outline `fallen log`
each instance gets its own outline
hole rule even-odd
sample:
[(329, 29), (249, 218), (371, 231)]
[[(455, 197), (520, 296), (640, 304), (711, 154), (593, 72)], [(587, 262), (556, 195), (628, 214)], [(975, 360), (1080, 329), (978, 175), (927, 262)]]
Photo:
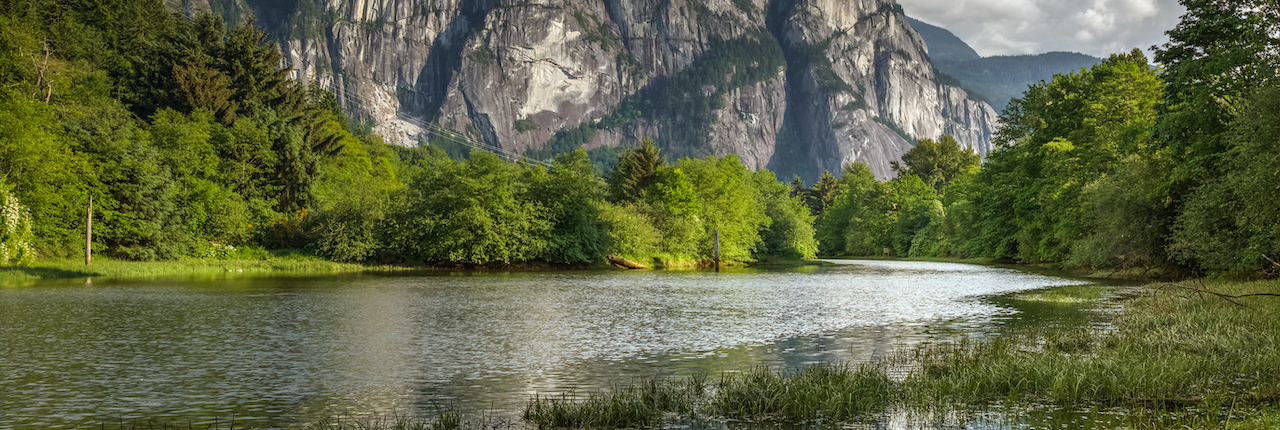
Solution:
[(611, 254), (606, 256), (610, 264), (619, 267), (630, 269), (644, 269), (648, 267), (633, 261)]

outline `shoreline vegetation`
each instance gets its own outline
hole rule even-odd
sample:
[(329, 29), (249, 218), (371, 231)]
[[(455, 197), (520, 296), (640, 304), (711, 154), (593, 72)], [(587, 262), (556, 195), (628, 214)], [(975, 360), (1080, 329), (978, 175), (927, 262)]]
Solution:
[[(260, 275), (314, 275), (364, 273), (381, 273), (445, 271), (502, 271), (597, 270), (615, 268), (603, 261), (593, 265), (579, 264), (574, 265), (538, 263), (474, 265), (445, 263), (421, 265), (388, 264), (382, 265), (336, 262), (308, 253), (295, 250), (262, 251), (251, 257), (231, 258), (182, 259), (170, 261), (131, 261), (101, 257), (95, 258), (91, 265), (86, 265), (80, 260), (40, 260), (24, 265), (0, 266), (0, 287), (22, 285), (42, 280), (89, 278), (136, 279), (162, 277), (182, 277), (227, 274)], [(776, 257), (762, 259), (747, 263), (735, 261), (721, 263), (722, 268), (765, 267), (776, 268), (821, 265), (830, 265), (825, 261)], [(712, 267), (712, 263), (704, 261), (668, 259), (655, 259), (647, 270), (673, 270), (706, 269)]]

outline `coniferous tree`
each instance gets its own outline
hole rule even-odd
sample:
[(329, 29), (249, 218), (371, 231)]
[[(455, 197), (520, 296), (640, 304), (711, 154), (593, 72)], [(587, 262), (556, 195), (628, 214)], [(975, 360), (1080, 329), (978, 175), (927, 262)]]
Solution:
[(608, 183), (611, 200), (615, 202), (635, 201), (641, 199), (649, 187), (655, 183), (658, 171), (665, 165), (665, 159), (660, 155), (661, 151), (651, 139), (645, 138), (640, 147), (630, 149), (620, 157), (618, 163), (610, 177)]

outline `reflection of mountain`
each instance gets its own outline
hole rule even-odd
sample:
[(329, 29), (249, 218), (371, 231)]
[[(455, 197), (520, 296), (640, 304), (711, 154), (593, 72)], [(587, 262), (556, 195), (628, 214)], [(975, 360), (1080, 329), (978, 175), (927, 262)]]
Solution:
[(1066, 52), (1052, 52), (1034, 55), (980, 57), (972, 48), (948, 30), (922, 22), (913, 18), (908, 18), (909, 23), (923, 38), (933, 64), (941, 72), (957, 80), (962, 87), (988, 99), (995, 110), (1003, 110), (1009, 100), (1021, 97), (1028, 86), (1051, 79), (1054, 74), (1078, 72), (1082, 68), (1097, 64), (1101, 59), (1083, 54)]

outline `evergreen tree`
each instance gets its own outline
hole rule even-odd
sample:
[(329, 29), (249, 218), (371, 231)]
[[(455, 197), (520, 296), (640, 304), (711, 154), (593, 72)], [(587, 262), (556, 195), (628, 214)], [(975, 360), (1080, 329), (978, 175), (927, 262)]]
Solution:
[(662, 169), (665, 164), (665, 159), (660, 155), (660, 150), (651, 139), (645, 138), (640, 147), (629, 150), (620, 157), (617, 165), (608, 180), (610, 198), (614, 202), (622, 202), (639, 200), (644, 196), (647, 189), (655, 183), (658, 171)]

